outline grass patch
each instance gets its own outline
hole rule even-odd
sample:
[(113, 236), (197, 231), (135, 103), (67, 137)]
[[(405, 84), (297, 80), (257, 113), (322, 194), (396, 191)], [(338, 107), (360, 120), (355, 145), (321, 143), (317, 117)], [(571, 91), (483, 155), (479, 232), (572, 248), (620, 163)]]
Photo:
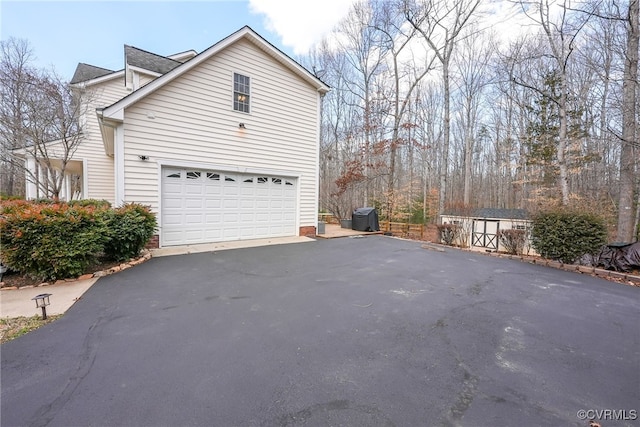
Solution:
[(49, 315), (47, 319), (43, 321), (40, 316), (10, 318), (0, 319), (0, 343), (4, 343), (11, 340), (26, 334), (56, 320), (62, 316), (61, 314), (59, 315)]

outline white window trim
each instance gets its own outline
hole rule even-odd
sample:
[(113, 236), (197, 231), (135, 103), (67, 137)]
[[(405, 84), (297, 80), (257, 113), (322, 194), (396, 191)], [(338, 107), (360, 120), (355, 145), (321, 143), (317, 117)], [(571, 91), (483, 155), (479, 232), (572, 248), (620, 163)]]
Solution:
[[(247, 115), (251, 115), (253, 108), (253, 93), (252, 95), (253, 87), (253, 76), (247, 73), (243, 72), (235, 71), (231, 71), (231, 108), (233, 112)], [(235, 78), (233, 77), (237, 74), (249, 78), (249, 112), (240, 111), (234, 108), (235, 94)]]

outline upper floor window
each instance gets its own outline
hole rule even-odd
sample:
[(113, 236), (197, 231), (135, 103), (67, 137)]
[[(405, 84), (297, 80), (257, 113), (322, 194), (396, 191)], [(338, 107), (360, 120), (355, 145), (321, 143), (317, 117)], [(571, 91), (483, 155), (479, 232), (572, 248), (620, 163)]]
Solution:
[(236, 73), (234, 73), (234, 110), (249, 113), (250, 87), (250, 78), (246, 76)]

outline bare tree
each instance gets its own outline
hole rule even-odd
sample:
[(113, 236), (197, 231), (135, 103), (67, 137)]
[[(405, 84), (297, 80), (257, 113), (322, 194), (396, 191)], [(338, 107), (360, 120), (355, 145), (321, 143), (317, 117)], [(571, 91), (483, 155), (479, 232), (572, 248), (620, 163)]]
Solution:
[(33, 88), (30, 83), (35, 71), (31, 64), (34, 58), (31, 48), (25, 40), (11, 38), (0, 42), (0, 143), (1, 181), (2, 185), (0, 192), (9, 196), (24, 194), (24, 179), (23, 174), (18, 174), (19, 169), (13, 161), (13, 150), (25, 147), (27, 138), (26, 133), (26, 102), (28, 95)]
[[(28, 43), (11, 40), (2, 46), (3, 54), (1, 66), (3, 89), (8, 88), (2, 99), (0, 126), (3, 143), (3, 162), (9, 164), (14, 174), (26, 174), (26, 180), (36, 186), (40, 197), (58, 199), (63, 191), (69, 165), (76, 150), (83, 139), (81, 123), (89, 103), (89, 92), (71, 85), (64, 81), (53, 71), (40, 70), (29, 66)], [(68, 194), (67, 198), (72, 198), (73, 194)]]
[(443, 131), (442, 162), (440, 168), (440, 191), (438, 207), (438, 215), (442, 214), (444, 210), (447, 184), (451, 121), (450, 106), (450, 65), (456, 43), (463, 29), (475, 13), (480, 4), (480, 0), (417, 0), (413, 1), (405, 0), (404, 5), (404, 11), (407, 21), (419, 32), (435, 54), (442, 66), (442, 77), (444, 101), (443, 118)]
[(375, 108), (374, 94), (376, 81), (386, 69), (384, 62), (389, 52), (388, 44), (383, 41), (384, 35), (375, 27), (375, 22), (380, 19), (379, 15), (386, 5), (370, 0), (366, 0), (354, 4), (350, 13), (338, 27), (339, 36), (337, 41), (347, 61), (351, 66), (354, 72), (354, 78), (345, 79), (347, 89), (360, 101), (352, 107), (361, 109), (362, 119), (361, 131), (363, 140), (360, 152), (363, 177), (363, 202), (365, 207), (370, 204), (370, 183), (376, 175), (373, 171), (371, 153), (374, 142), (374, 136), (380, 125), (377, 119), (379, 115)]
[(420, 82), (433, 68), (434, 57), (422, 52), (418, 55), (412, 54), (410, 45), (417, 31), (412, 27), (407, 33), (403, 29), (404, 21), (401, 14), (396, 13), (396, 4), (384, 2), (376, 23), (376, 29), (383, 34), (383, 43), (388, 47), (390, 62), (389, 78), (390, 84), (387, 93), (391, 131), (389, 145), (389, 172), (387, 189), (388, 211), (389, 219), (393, 216), (396, 182), (396, 165), (398, 148), (401, 144), (400, 133), (413, 94)]
[(463, 168), (463, 205), (470, 205), (471, 201), (472, 171), (473, 156), (477, 135), (481, 129), (479, 125), (483, 98), (483, 91), (488, 84), (490, 77), (487, 72), (488, 64), (491, 58), (492, 48), (484, 39), (468, 37), (462, 40), (460, 52), (456, 59), (459, 77), (457, 84), (460, 96), (461, 128), (461, 138), (464, 143)]

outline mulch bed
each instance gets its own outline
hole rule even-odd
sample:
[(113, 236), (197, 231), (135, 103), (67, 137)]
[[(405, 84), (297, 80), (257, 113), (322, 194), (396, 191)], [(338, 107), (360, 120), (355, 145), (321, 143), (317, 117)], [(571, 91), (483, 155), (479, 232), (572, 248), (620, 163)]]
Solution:
[[(40, 279), (35, 278), (12, 271), (7, 271), (2, 277), (1, 288), (10, 287), (16, 287), (18, 288), (28, 286), (36, 286), (44, 282)], [(91, 274), (100, 271), (105, 271), (111, 268), (122, 264), (122, 262), (110, 261), (103, 260), (90, 266), (85, 272), (85, 274)]]

